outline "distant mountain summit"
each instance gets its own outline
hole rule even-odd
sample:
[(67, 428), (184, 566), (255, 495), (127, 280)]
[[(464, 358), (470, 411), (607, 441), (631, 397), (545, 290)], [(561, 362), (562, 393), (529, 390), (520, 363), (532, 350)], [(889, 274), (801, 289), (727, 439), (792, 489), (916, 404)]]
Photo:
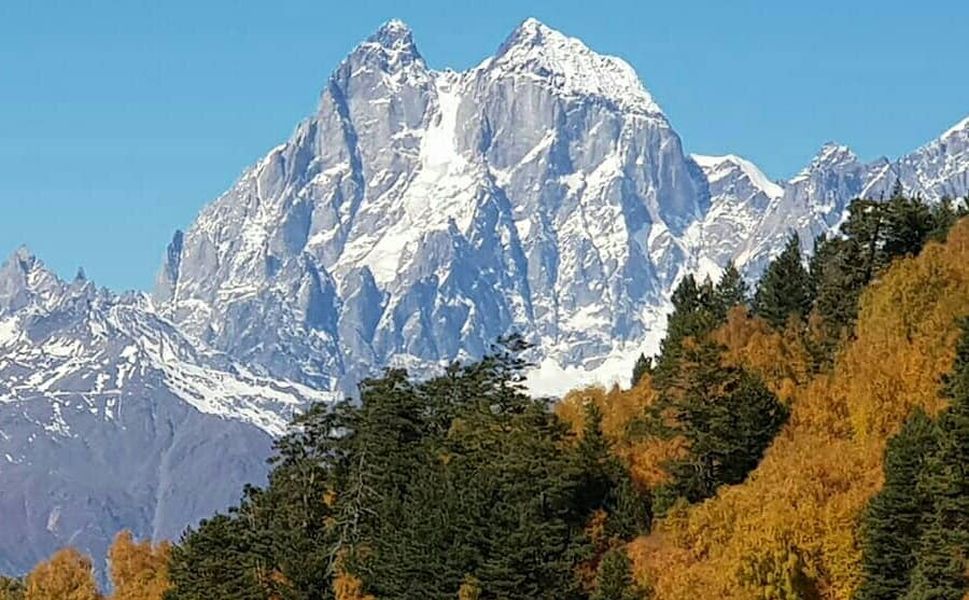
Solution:
[(304, 387), (261, 378), (225, 356), (197, 346), (153, 312), (147, 298), (139, 294), (117, 296), (80, 277), (71, 282), (61, 281), (24, 247), (0, 266), (0, 524), (0, 573), (20, 573), (61, 545), (76, 545), (102, 558), (113, 535), (123, 527), (157, 538), (177, 538), (186, 525), (234, 503), (243, 484), (264, 480), (271, 439), (282, 433), (294, 412), (314, 400), (327, 400), (331, 397)]
[(652, 352), (662, 337), (670, 292), (687, 272), (714, 277), (732, 260), (753, 279), (796, 231), (807, 247), (818, 234), (836, 232), (853, 197), (886, 195), (898, 180), (906, 190), (933, 200), (969, 192), (969, 118), (906, 157), (863, 163), (847, 147), (828, 143), (795, 178), (775, 182), (742, 157), (689, 155), (663, 112), (627, 62), (601, 54), (531, 18), (514, 30), (491, 57), (465, 72), (429, 69), (407, 25), (390, 20), (351, 52), (325, 83), (316, 112), (299, 124), (290, 138), (252, 166), (168, 245), (152, 296), (102, 291), (82, 276), (62, 282), (23, 248), (0, 267), (0, 514), (6, 516), (0, 541), (0, 571), (18, 572), (62, 544), (73, 543), (100, 556), (114, 531), (127, 527), (140, 536), (173, 537), (186, 525), (234, 500), (243, 482), (262, 480), (270, 444), (293, 413), (308, 404), (352, 392), (357, 380), (392, 364), (425, 374), (447, 362), (480, 357), (500, 335), (518, 331), (534, 344), (531, 385), (537, 393), (558, 394), (580, 384), (626, 382), (638, 352)]

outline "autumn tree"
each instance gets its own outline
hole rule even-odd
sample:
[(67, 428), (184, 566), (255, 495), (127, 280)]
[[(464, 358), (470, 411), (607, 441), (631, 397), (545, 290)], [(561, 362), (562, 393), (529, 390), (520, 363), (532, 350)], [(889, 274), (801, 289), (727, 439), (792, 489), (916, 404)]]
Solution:
[(25, 591), (24, 587), (24, 583), (21, 579), (3, 576), (0, 576), (0, 600), (23, 600)]
[(170, 586), (168, 574), (168, 566), (170, 558), (170, 545), (166, 541), (154, 546), (150, 541), (136, 542), (131, 531), (122, 531), (116, 537), (108, 553), (111, 580), (114, 591), (111, 600), (161, 600)]
[(37, 565), (26, 578), (25, 600), (100, 600), (91, 559), (72, 548), (67, 548), (57, 552), (48, 560)]

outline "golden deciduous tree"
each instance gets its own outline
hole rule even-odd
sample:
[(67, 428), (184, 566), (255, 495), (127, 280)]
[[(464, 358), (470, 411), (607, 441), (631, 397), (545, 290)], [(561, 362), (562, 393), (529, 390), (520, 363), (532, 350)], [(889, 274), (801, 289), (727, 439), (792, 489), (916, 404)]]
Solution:
[(958, 331), (956, 318), (969, 313), (969, 221), (954, 226), (945, 244), (930, 243), (918, 257), (899, 260), (862, 293), (854, 337), (843, 344), (830, 370), (811, 377), (804, 343), (799, 346), (797, 332), (772, 333), (736, 312), (715, 335), (727, 348), (727, 358), (759, 373), (774, 391), (789, 401), (792, 417), (743, 485), (722, 487), (714, 498), (694, 506), (674, 508), (652, 533), (630, 544), (636, 579), (649, 584), (656, 600), (686, 600), (700, 596), (739, 600), (801, 598), (849, 600), (860, 583), (860, 551), (857, 532), (858, 516), (881, 485), (885, 443), (915, 406), (934, 414), (944, 405), (939, 394), (940, 377), (951, 368)]
[(72, 548), (66, 548), (57, 552), (48, 560), (37, 565), (26, 578), (25, 600), (100, 600), (100, 596), (94, 576), (91, 559)]
[(474, 576), (466, 576), (459, 589), (458, 594), (458, 600), (479, 600), (481, 593), (480, 583)]
[(334, 595), (336, 600), (375, 600), (375, 596), (365, 593), (362, 580), (349, 572), (341, 571), (336, 576), (333, 581), (333, 587)]
[(116, 537), (109, 551), (110, 574), (114, 590), (112, 600), (161, 600), (170, 587), (168, 568), (171, 548), (169, 543), (165, 542), (154, 545), (149, 541), (136, 542), (130, 531), (122, 531)]
[(570, 392), (555, 408), (559, 417), (569, 424), (576, 435), (581, 435), (584, 426), (585, 404), (592, 403), (598, 407), (602, 415), (602, 431), (611, 444), (613, 452), (626, 464), (634, 481), (645, 488), (655, 487), (665, 482), (669, 476), (663, 467), (669, 459), (680, 458), (686, 451), (686, 441), (680, 437), (665, 439), (654, 436), (630, 436), (628, 430), (630, 425), (644, 414), (647, 408), (658, 400), (650, 378), (647, 374), (631, 389), (621, 389), (617, 386), (607, 391), (601, 388), (593, 387)]

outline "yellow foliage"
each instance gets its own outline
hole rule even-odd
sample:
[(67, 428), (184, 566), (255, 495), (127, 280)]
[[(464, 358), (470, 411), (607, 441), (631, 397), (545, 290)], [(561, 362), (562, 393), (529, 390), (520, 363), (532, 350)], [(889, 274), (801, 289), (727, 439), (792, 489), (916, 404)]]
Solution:
[(99, 600), (100, 596), (94, 577), (91, 559), (71, 547), (57, 552), (47, 561), (41, 563), (26, 577), (26, 589), (25, 600)]
[(150, 541), (136, 542), (130, 531), (122, 531), (116, 537), (109, 551), (110, 572), (114, 589), (113, 600), (161, 600), (166, 592), (171, 586), (168, 575), (168, 570), (171, 547), (167, 541), (153, 546)]
[(458, 591), (458, 600), (479, 600), (481, 593), (480, 584), (478, 580), (471, 576), (465, 576), (465, 577)]
[(711, 597), (730, 599), (762, 599), (811, 598), (848, 600), (860, 581), (860, 552), (855, 534), (860, 512), (882, 483), (883, 450), (888, 437), (895, 433), (914, 406), (937, 412), (943, 404), (938, 395), (940, 378), (951, 366), (957, 334), (955, 318), (969, 313), (969, 220), (955, 226), (945, 244), (930, 244), (918, 257), (899, 261), (862, 295), (856, 335), (840, 352), (831, 371), (808, 380), (807, 355), (795, 332), (775, 333), (736, 311), (716, 336), (728, 349), (728, 358), (760, 374), (771, 388), (790, 401), (792, 417), (744, 484), (721, 488), (717, 496), (696, 506), (677, 508), (649, 534), (629, 546), (637, 579), (650, 585), (657, 600)]
[(714, 339), (725, 347), (724, 360), (728, 363), (742, 366), (760, 376), (769, 389), (784, 401), (790, 400), (797, 388), (808, 381), (810, 374), (811, 358), (803, 341), (798, 327), (791, 325), (783, 332), (776, 331), (762, 318), (750, 316), (745, 308), (737, 306), (729, 312), (727, 322), (714, 333)]
[(375, 600), (374, 596), (364, 593), (362, 580), (350, 573), (344, 571), (337, 574), (333, 582), (334, 595), (336, 600)]
[(632, 421), (644, 414), (647, 408), (656, 401), (657, 396), (649, 376), (644, 376), (634, 388), (626, 390), (615, 387), (608, 391), (595, 387), (574, 391), (565, 396), (556, 406), (556, 412), (572, 429), (580, 437), (583, 429), (586, 403), (594, 403), (601, 410), (603, 434), (612, 445), (614, 454), (626, 463), (635, 482), (643, 487), (653, 487), (666, 481), (667, 474), (661, 466), (670, 459), (681, 457), (686, 450), (686, 441), (680, 438), (665, 440), (652, 436), (641, 439), (628, 436), (628, 427)]

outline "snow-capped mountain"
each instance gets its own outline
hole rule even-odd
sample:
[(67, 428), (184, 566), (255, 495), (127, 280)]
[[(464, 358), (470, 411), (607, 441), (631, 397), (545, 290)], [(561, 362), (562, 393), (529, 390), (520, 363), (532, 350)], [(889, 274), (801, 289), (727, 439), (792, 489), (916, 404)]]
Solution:
[(352, 51), (325, 83), (316, 111), (171, 240), (153, 294), (112, 294), (83, 279), (63, 282), (26, 251), (18, 251), (0, 269), (0, 530), (0, 572), (21, 572), (58, 546), (71, 543), (101, 557), (110, 537), (122, 527), (160, 539), (236, 500), (243, 483), (262, 480), (269, 447), (296, 409), (352, 390), (359, 378), (388, 365), (404, 365), (421, 374), (446, 361), (479, 356), (501, 335), (518, 330), (534, 343), (534, 391), (557, 395), (579, 384), (626, 382), (637, 354), (654, 351), (662, 335), (670, 291), (685, 273), (715, 276), (731, 260), (754, 278), (795, 230), (808, 248), (816, 235), (837, 230), (853, 197), (886, 195), (898, 179), (906, 190), (932, 199), (969, 193), (969, 118), (905, 158), (864, 163), (843, 145), (827, 144), (804, 170), (787, 182), (773, 181), (743, 157), (687, 155), (680, 138), (630, 66), (620, 59), (599, 55), (580, 42), (529, 18), (513, 31), (493, 56), (465, 72), (430, 70), (406, 25), (392, 20)]
[[(817, 235), (834, 233), (846, 217), (846, 209), (852, 199), (860, 197), (875, 199), (889, 196), (896, 182), (900, 182), (905, 193), (936, 201), (946, 197), (955, 200), (969, 195), (969, 117), (915, 151), (894, 161), (883, 157), (865, 164), (846, 146), (833, 143), (826, 144), (807, 167), (790, 180), (781, 184), (783, 192), (769, 203), (756, 221), (745, 221), (751, 225), (746, 234), (738, 237), (739, 244), (733, 255), (734, 262), (742, 266), (751, 277), (756, 276), (779, 250), (792, 231), (798, 233), (804, 248), (809, 251)], [(714, 214), (722, 203), (744, 203), (742, 193), (714, 199), (710, 214)]]
[(556, 394), (581, 383), (625, 380), (634, 355), (653, 350), (660, 337), (669, 292), (685, 271), (714, 276), (731, 260), (754, 278), (795, 230), (806, 244), (839, 226), (849, 201), (863, 192), (881, 192), (900, 178), (907, 188), (933, 196), (966, 192), (966, 121), (908, 158), (864, 164), (844, 146), (827, 144), (802, 172), (787, 182), (773, 182), (752, 163), (736, 156), (687, 156), (676, 132), (630, 66), (621, 59), (599, 55), (578, 41), (529, 18), (513, 31), (493, 56), (466, 72), (428, 69), (407, 26), (392, 20), (350, 53), (325, 84), (316, 113), (301, 123), (290, 139), (253, 166), (172, 242), (153, 297), (160, 311), (189, 335), (267, 373), (319, 387), (350, 392), (360, 376), (392, 363), (421, 370), (447, 361), (481, 355), (498, 336), (516, 329), (536, 344), (533, 390)]
[(236, 501), (242, 485), (263, 480), (272, 438), (281, 433), (295, 410), (314, 400), (326, 401), (331, 397), (298, 385), (263, 379), (223, 356), (200, 348), (151, 311), (148, 300), (141, 295), (116, 296), (79, 277), (71, 283), (61, 281), (23, 248), (0, 267), (0, 511), (3, 533), (0, 537), (0, 573), (19, 573), (60, 547), (73, 544), (102, 558), (112, 536), (122, 528), (131, 528), (140, 536), (175, 539), (186, 526)]
[(491, 57), (467, 72), (429, 70), (406, 26), (392, 20), (350, 54), (326, 83), (316, 114), (299, 125), (292, 137), (247, 171), (231, 189), (204, 210), (192, 226), (174, 239), (154, 297), (161, 311), (191, 335), (271, 373), (316, 385), (348, 389), (361, 373), (386, 364), (426, 365), (482, 354), (499, 335), (518, 329), (542, 348), (538, 356), (561, 368), (594, 369), (613, 357), (625, 361), (659, 326), (664, 297), (688, 254), (687, 228), (709, 210), (709, 191), (701, 170), (684, 152), (679, 138), (628, 63), (596, 54), (580, 42), (530, 19), (517, 28)]

